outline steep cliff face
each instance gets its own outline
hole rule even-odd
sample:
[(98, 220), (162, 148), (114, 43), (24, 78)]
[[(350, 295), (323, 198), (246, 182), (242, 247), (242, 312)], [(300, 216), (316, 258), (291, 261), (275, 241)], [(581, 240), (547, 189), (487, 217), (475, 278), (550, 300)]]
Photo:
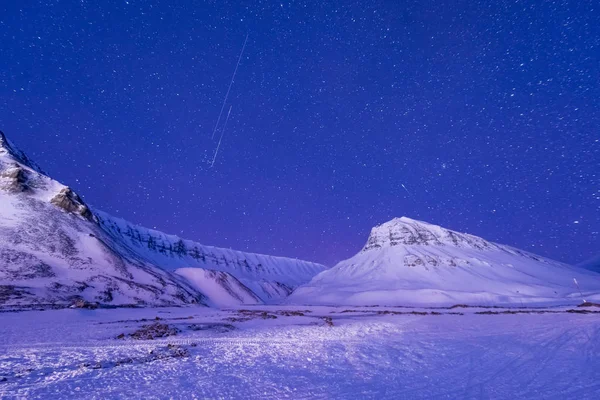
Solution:
[(576, 278), (586, 298), (600, 294), (600, 274), (573, 267), (507, 246), (496, 244), (475, 236), (456, 232), (432, 224), (401, 217), (373, 228), (365, 246), (357, 255), (316, 276), (311, 282), (296, 289), (288, 301), (298, 303), (316, 304), (381, 305), (450, 305), (460, 303), (483, 305), (507, 304), (581, 302), (583, 297), (573, 282)]
[(208, 270), (225, 272), (233, 275), (247, 287), (251, 289), (263, 302), (276, 302), (287, 296), (293, 288), (307, 282), (318, 273), (326, 269), (323, 265), (301, 260), (238, 251), (208, 246), (157, 231), (134, 225), (128, 222), (95, 210), (100, 226), (116, 240), (141, 259), (170, 271), (174, 271), (180, 268), (196, 267)]
[(66, 306), (82, 300), (116, 305), (133, 304), (143, 305), (200, 304), (219, 304), (207, 297), (196, 281), (185, 278), (195, 274), (174, 273), (181, 268), (197, 268), (202, 275), (203, 288), (212, 287), (212, 293), (224, 291), (241, 304), (278, 300), (287, 295), (293, 287), (306, 282), (325, 268), (320, 265), (297, 260), (246, 253), (206, 246), (131, 224), (89, 207), (76, 192), (45, 175), (41, 168), (14, 145), (0, 131), (0, 306), (21, 305), (47, 305)]
[(115, 218), (101, 212), (95, 212), (103, 229), (127, 243), (130, 247), (141, 255), (157, 261), (165, 261), (165, 268), (174, 269), (184, 265), (196, 264), (199, 266), (229, 272), (234, 272), (238, 275), (246, 277), (275, 278), (277, 277), (293, 284), (305, 280), (309, 276), (313, 276), (324, 269), (322, 265), (306, 261), (282, 257), (242, 252), (234, 250), (207, 246), (157, 231), (134, 225), (123, 220)]

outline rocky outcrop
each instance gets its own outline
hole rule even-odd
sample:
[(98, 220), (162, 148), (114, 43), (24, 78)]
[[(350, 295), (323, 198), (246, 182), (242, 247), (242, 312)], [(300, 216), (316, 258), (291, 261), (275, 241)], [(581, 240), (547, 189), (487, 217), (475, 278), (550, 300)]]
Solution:
[(0, 186), (2, 189), (11, 193), (19, 193), (28, 191), (31, 188), (28, 185), (28, 174), (26, 170), (21, 167), (17, 164), (13, 164), (0, 170), (1, 185)]
[(78, 195), (74, 192), (68, 187), (66, 187), (50, 200), (51, 203), (64, 210), (70, 213), (76, 214), (81, 216), (89, 221), (95, 221), (95, 217), (89, 208)]

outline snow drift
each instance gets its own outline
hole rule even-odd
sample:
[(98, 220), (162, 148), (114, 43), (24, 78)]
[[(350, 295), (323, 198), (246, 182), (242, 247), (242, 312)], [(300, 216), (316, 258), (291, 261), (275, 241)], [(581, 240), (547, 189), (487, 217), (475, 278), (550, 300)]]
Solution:
[[(298, 288), (287, 300), (292, 303), (338, 305), (449, 305), (461, 303), (479, 305), (581, 302), (583, 297), (588, 299), (600, 292), (600, 274), (573, 267), (507, 246), (490, 242), (475, 236), (456, 232), (434, 225), (402, 217), (373, 228), (365, 246), (357, 255), (314, 277), (309, 283)], [(582, 292), (575, 286), (574, 278), (578, 281)]]

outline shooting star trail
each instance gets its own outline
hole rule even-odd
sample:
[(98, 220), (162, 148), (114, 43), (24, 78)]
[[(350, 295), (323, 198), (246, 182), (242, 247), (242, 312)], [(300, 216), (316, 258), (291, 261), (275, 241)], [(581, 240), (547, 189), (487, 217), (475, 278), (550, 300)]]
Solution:
[(231, 80), (230, 84), (223, 102), (221, 110), (212, 134), (211, 139), (214, 139), (214, 137), (224, 110), (227, 100), (237, 72), (245, 47), (249, 36), (249, 34), (247, 34), (241, 51), (238, 60), (233, 74)]
[(405, 186), (406, 185), (402, 184), (401, 185), (408, 194), (411, 195), (411, 194)]
[(214, 156), (210, 167), (212, 168), (213, 167), (216, 160), (219, 149), (223, 138), (229, 117), (231, 112), (232, 106), (230, 106), (225, 122), (223, 128)]

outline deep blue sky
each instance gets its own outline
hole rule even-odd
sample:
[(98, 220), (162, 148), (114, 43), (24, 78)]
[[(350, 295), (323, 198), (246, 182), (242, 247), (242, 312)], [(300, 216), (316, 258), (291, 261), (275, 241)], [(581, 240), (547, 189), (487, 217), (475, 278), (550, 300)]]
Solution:
[[(600, 7), (596, 1), (443, 1), (439, 0), (327, 2), (225, 1), (54, 1), (4, 1), (0, 3), (0, 128), (58, 180), (75, 188), (93, 206), (131, 221), (208, 244), (319, 261), (329, 264), (359, 252), (372, 226), (402, 214), (569, 262), (578, 262), (600, 251)], [(233, 107), (215, 167), (209, 168), (217, 142), (210, 139), (246, 34), (250, 34), (226, 108)]]

